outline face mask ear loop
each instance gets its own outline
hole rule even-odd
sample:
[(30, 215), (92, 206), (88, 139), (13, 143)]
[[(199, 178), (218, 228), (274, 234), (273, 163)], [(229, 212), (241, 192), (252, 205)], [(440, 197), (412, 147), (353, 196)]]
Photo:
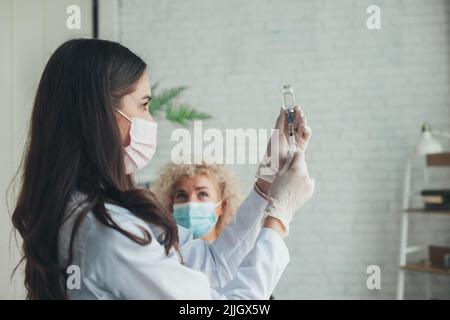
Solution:
[(121, 115), (126, 119), (131, 122), (133, 122), (131, 118), (130, 118), (121, 111), (119, 109), (115, 108), (115, 111), (119, 113)]
[(222, 204), (220, 203), (222, 203), (224, 199), (221, 199), (220, 201), (215, 204), (215, 208), (220, 207), (218, 206)]

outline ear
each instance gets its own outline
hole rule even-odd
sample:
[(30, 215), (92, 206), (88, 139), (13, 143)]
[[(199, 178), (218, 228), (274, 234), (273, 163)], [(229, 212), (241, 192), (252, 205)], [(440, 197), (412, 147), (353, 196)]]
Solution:
[(131, 125), (129, 121), (122, 116), (116, 113), (115, 118), (116, 116), (117, 125), (118, 125), (122, 143), (124, 147), (129, 145), (131, 140), (129, 132), (130, 131), (130, 127)]
[(216, 208), (216, 212), (218, 216), (221, 216), (227, 207), (228, 203), (227, 200), (223, 200), (220, 205)]

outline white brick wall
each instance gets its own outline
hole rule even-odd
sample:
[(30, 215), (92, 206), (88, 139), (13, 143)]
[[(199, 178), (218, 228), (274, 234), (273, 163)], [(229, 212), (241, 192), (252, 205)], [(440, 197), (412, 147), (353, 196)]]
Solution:
[[(291, 82), (295, 87), (297, 100), (303, 107), (314, 133), (308, 156), (311, 174), (316, 178), (316, 192), (313, 199), (299, 212), (287, 241), (291, 251), (291, 261), (275, 292), (277, 298), (327, 298), (394, 299), (396, 287), (403, 167), (406, 154), (414, 147), (423, 120), (450, 130), (450, 75), (449, 54), (450, 2), (443, 0), (373, 1), (357, 0), (261, 0), (241, 1), (175, 0), (169, 1), (121, 0), (119, 12), (119, 40), (144, 57), (148, 63), (152, 82), (161, 81), (161, 86), (189, 85), (185, 100), (212, 114), (214, 119), (205, 123), (203, 127), (232, 128), (272, 128), (280, 103), (279, 85)], [(435, 221), (425, 218), (417, 218), (410, 231), (419, 239), (439, 244), (450, 244), (450, 217), (440, 217)], [(153, 174), (170, 157), (170, 131), (175, 127), (163, 121), (161, 128), (158, 153), (147, 173)], [(366, 27), (366, 7), (371, 4), (380, 5), (382, 12), (382, 31), (369, 31)], [(382, 289), (370, 291), (366, 287), (366, 267), (370, 264), (380, 265), (382, 272)], [(408, 274), (407, 298), (423, 298), (424, 275)], [(435, 297), (450, 293), (449, 277), (432, 278)], [(255, 166), (234, 166), (243, 178), (244, 190), (251, 188)], [(426, 232), (428, 226), (437, 229), (432, 233)]]

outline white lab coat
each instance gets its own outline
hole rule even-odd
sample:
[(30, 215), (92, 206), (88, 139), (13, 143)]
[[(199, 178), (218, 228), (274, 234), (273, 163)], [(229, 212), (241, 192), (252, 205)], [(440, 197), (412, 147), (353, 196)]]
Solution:
[[(194, 239), (188, 230), (179, 226), (180, 251), (185, 265), (181, 264), (174, 249), (167, 257), (164, 247), (156, 240), (161, 232), (160, 228), (142, 221), (125, 208), (110, 204), (105, 205), (115, 222), (125, 229), (139, 235), (144, 234), (140, 228), (145, 228), (152, 236), (152, 242), (145, 246), (136, 243), (117, 231), (100, 223), (90, 211), (80, 226), (74, 241), (72, 265), (78, 266), (80, 273), (80, 287), (68, 290), (69, 299), (268, 299), (289, 261), (288, 249), (280, 236), (273, 230), (261, 227), (267, 202), (253, 190), (238, 209), (233, 220), (222, 232), (218, 239), (211, 244), (200, 239)], [(68, 216), (60, 229), (58, 247), (58, 257), (60, 266), (67, 266), (70, 239), (75, 218), (79, 210)], [(74, 193), (67, 209), (68, 214), (85, 197), (80, 193)], [(75, 274), (71, 268), (70, 281), (72, 285), (77, 285)]]

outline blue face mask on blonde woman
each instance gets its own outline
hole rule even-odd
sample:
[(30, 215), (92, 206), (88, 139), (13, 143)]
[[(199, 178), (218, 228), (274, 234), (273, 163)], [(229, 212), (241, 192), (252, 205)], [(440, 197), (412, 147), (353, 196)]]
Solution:
[(174, 204), (173, 208), (173, 213), (174, 217), (178, 224), (186, 228), (192, 232), (194, 238), (199, 238), (204, 236), (210, 232), (214, 227), (218, 221), (218, 217), (216, 212), (216, 208), (220, 205), (221, 202), (216, 203), (210, 202), (188, 202), (184, 203)]
[[(233, 220), (213, 243), (193, 238), (192, 232), (178, 225), (151, 191), (139, 188), (133, 182), (131, 174), (145, 165), (153, 158), (156, 145), (156, 128), (148, 109), (151, 96), (147, 66), (143, 60), (128, 49), (118, 43), (95, 39), (73, 39), (62, 44), (51, 56), (45, 68), (38, 87), (34, 104), (28, 144), (23, 163), (20, 191), (12, 217), (13, 225), (22, 237), (25, 287), (28, 299), (269, 299), (289, 260), (288, 249), (283, 241), (295, 212), (310, 198), (314, 190), (314, 181), (309, 177), (303, 149), (296, 152), (293, 162), (285, 172), (277, 174), (272, 181), (258, 174), (255, 186), (236, 211)], [(297, 142), (306, 146), (310, 138), (310, 130), (303, 115), (297, 108), (295, 131)], [(283, 130), (285, 122), (281, 113), (276, 124), (282, 142), (286, 138)], [(283, 162), (287, 155), (280, 151), (276, 156)], [(69, 279), (73, 276), (78, 277), (77, 285), (73, 286)], [(71, 270), (82, 270), (79, 274), (63, 272)]]

